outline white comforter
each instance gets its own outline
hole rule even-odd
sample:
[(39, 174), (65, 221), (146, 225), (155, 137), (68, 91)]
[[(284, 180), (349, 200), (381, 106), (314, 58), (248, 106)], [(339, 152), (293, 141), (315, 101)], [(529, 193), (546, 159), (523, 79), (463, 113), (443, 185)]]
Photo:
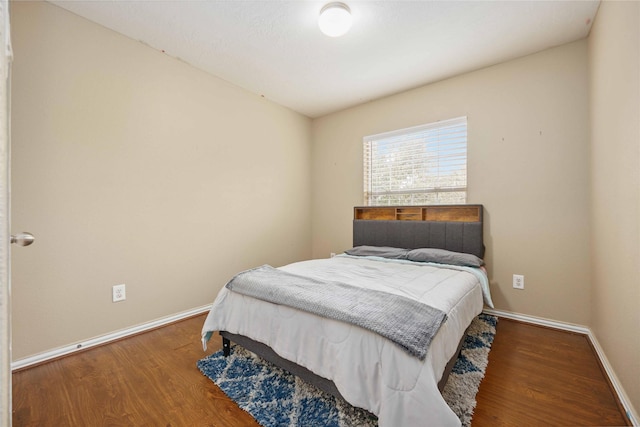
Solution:
[(352, 405), (366, 409), (378, 416), (380, 427), (423, 426), (460, 426), (460, 421), (443, 399), (437, 387), (446, 365), (455, 352), (465, 329), (483, 309), (483, 287), (486, 299), (490, 301), (486, 276), (480, 269), (475, 269), (369, 257), (355, 257), (340, 255), (333, 258), (294, 263), (280, 268), (286, 271), (322, 279), (329, 279), (410, 297), (444, 311), (449, 316), (436, 335), (424, 360), (411, 356), (389, 340), (362, 328), (238, 294), (223, 288), (218, 295), (206, 320), (202, 332), (204, 337), (211, 332), (223, 330), (246, 336), (269, 346), (282, 357), (305, 367), (317, 374), (333, 381), (344, 398)]

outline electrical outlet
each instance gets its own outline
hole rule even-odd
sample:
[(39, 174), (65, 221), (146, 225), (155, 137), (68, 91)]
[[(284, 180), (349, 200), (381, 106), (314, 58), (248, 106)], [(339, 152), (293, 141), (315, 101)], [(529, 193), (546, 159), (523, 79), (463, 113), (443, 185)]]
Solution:
[(336, 256), (336, 253), (331, 252), (330, 254), (330, 258), (332, 258)]
[(513, 274), (513, 288), (523, 290), (524, 288), (524, 276), (522, 275)]
[(118, 285), (114, 285), (112, 288), (112, 302), (117, 302), (125, 300), (126, 298), (125, 284), (122, 284)]

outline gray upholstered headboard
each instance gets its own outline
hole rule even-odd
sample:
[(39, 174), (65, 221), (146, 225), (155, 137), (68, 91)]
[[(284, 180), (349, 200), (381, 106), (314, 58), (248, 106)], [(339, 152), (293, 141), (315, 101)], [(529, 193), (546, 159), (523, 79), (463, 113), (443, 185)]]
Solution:
[(436, 248), (465, 253), (471, 253), (483, 259), (485, 249), (483, 239), (483, 205), (449, 205), (447, 206), (396, 206), (374, 207), (355, 207), (353, 225), (353, 246), (369, 245), (374, 246), (387, 246), (411, 249), (420, 248)]

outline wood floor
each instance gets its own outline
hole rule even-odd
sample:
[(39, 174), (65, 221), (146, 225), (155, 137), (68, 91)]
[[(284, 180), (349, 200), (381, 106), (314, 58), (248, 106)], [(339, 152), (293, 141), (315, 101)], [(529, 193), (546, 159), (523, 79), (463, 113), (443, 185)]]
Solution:
[(477, 403), (473, 419), (473, 426), (599, 426), (611, 426), (630, 425), (610, 386), (596, 357), (595, 352), (586, 336), (522, 323), (501, 318), (498, 323), (496, 336), (490, 352), (488, 367), (477, 396)]
[[(254, 420), (231, 401), (208, 379), (197, 370), (196, 361), (204, 356), (199, 337), (204, 314), (152, 331), (14, 373), (13, 378), (13, 426), (221, 426), (257, 426)], [(507, 320), (500, 319), (486, 374), (478, 394), (473, 426), (596, 426), (627, 425), (586, 337)], [(207, 355), (220, 348), (221, 344), (218, 337), (210, 343)]]

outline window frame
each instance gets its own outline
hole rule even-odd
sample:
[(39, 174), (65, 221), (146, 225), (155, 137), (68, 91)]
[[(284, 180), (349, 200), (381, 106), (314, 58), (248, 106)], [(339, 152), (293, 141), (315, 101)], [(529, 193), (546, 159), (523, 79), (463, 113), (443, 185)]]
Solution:
[[(466, 204), (468, 184), (468, 120), (466, 115), (458, 117), (363, 137), (363, 188), (364, 204), (368, 206), (413, 205)], [(380, 171), (382, 158), (391, 166), (387, 171)], [(383, 185), (388, 185), (387, 189), (380, 189)], [(401, 188), (402, 184), (408, 187)]]

